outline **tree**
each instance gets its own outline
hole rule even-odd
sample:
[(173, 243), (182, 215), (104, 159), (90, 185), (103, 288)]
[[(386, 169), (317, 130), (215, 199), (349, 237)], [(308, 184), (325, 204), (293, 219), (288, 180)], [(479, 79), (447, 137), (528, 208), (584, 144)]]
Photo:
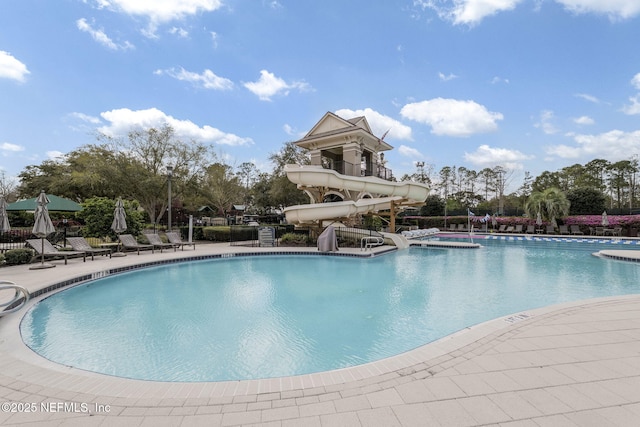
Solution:
[(4, 170), (0, 170), (0, 194), (5, 200), (8, 204), (16, 199), (17, 185), (16, 181), (12, 178), (8, 178)]
[(606, 197), (601, 191), (594, 188), (583, 188), (574, 189), (567, 192), (567, 198), (570, 203), (570, 208), (569, 215), (575, 215), (598, 214), (602, 212), (606, 209)]
[(216, 211), (224, 216), (232, 208), (234, 203), (240, 203), (243, 191), (239, 178), (233, 174), (231, 166), (221, 163), (216, 163), (206, 168), (203, 183), (204, 195), (209, 204), (216, 208)]
[(66, 192), (66, 183), (68, 180), (68, 174), (66, 165), (62, 161), (52, 160), (45, 160), (39, 165), (29, 165), (18, 176), (20, 180), (18, 191), (19, 198), (32, 198), (37, 196), (42, 190), (59, 195), (69, 196)]
[(243, 196), (243, 200), (245, 205), (251, 205), (252, 199), (251, 188), (255, 183), (259, 175), (259, 171), (253, 162), (243, 162), (237, 169), (236, 175), (237, 175), (241, 184), (244, 188)]
[(273, 174), (279, 176), (284, 175), (284, 165), (291, 164), (306, 165), (310, 164), (310, 160), (309, 156), (305, 150), (296, 145), (292, 140), (284, 144), (280, 151), (276, 153), (271, 153), (269, 156), (269, 160), (274, 164)]
[[(84, 222), (83, 235), (87, 237), (102, 237), (109, 236), (113, 239), (117, 239), (116, 234), (111, 230), (111, 226), (114, 216), (114, 212), (116, 201), (105, 197), (94, 197), (85, 200), (82, 204), (83, 209), (76, 213), (76, 217)], [(143, 227), (143, 216), (136, 201), (123, 200), (126, 216), (127, 228), (126, 233), (136, 235), (140, 234)]]
[(431, 195), (426, 198), (425, 203), (420, 210), (420, 215), (425, 216), (439, 216), (444, 215), (444, 206), (445, 208), (444, 200), (440, 196), (436, 195)]
[(588, 185), (593, 187), (601, 191), (605, 191), (606, 187), (606, 173), (610, 166), (610, 164), (607, 160), (601, 159), (595, 159), (585, 164), (585, 173), (589, 178)]
[(188, 186), (202, 177), (204, 169), (215, 157), (211, 149), (203, 144), (193, 140), (185, 142), (176, 137), (173, 128), (167, 124), (159, 129), (151, 128), (144, 130), (136, 130), (129, 132), (127, 140), (113, 138), (103, 134), (99, 135), (98, 139), (106, 141), (116, 155), (117, 174), (124, 194), (129, 194), (139, 201), (142, 207), (147, 213), (151, 222), (156, 224), (167, 210), (168, 201), (166, 196), (167, 166), (173, 166), (172, 183), (172, 195), (176, 198), (181, 196)]
[(554, 172), (544, 171), (539, 176), (535, 178), (532, 184), (532, 192), (541, 192), (547, 189), (552, 187), (557, 188), (561, 188), (561, 180), (558, 172)]
[(533, 192), (526, 202), (524, 208), (526, 214), (530, 217), (536, 217), (538, 213), (544, 218), (553, 223), (559, 217), (568, 215), (570, 207), (570, 203), (563, 191), (555, 187), (551, 187), (541, 192)]

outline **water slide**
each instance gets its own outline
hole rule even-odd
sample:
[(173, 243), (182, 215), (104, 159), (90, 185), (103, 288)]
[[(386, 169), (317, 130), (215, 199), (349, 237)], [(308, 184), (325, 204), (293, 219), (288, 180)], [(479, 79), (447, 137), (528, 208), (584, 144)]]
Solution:
[(381, 194), (385, 197), (369, 198), (362, 198), (355, 201), (347, 201), (328, 203), (318, 203), (286, 207), (284, 211), (288, 223), (294, 224), (349, 217), (356, 215), (390, 209), (390, 201), (400, 201), (410, 203), (421, 202), (425, 200), (428, 195), (428, 187), (420, 183), (408, 182), (393, 182), (374, 177), (359, 177), (343, 175), (333, 170), (325, 169), (320, 166), (298, 165), (285, 165), (285, 171), (289, 180), (297, 185), (312, 187), (323, 187), (341, 190), (357, 191), (361, 194)]

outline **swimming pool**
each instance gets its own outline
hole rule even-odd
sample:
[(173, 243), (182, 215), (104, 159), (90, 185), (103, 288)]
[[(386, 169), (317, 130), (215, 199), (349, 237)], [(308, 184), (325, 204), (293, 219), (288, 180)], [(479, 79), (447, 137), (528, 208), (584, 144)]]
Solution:
[(466, 327), (501, 316), (555, 303), (601, 296), (639, 293), (640, 267), (636, 264), (594, 258), (590, 253), (611, 246), (546, 244), (533, 245), (526, 242), (483, 241), (482, 249), (464, 250), (414, 248), (371, 259), (306, 256), (243, 257), (176, 264), (117, 275), (69, 289), (46, 298), (27, 312), (20, 326), (25, 343), (39, 354), (61, 364), (121, 377), (168, 381), (211, 381), (277, 377), (314, 372), (361, 364), (407, 351)]

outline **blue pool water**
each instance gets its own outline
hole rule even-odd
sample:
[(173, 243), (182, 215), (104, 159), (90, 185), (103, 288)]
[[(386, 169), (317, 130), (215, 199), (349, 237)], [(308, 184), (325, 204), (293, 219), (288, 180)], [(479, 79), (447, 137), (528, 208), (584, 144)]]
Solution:
[(101, 373), (129, 378), (168, 381), (209, 381), (251, 379), (304, 374), (361, 364), (405, 352), (464, 328), (494, 318), (552, 304), (589, 298), (640, 292), (640, 264), (595, 258), (590, 253), (609, 246), (580, 244), (483, 241), (480, 249), (436, 249), (414, 248), (370, 259), (312, 256), (257, 256), (182, 263), (120, 274), (71, 288), (46, 298), (29, 310), (20, 324), (24, 342), (42, 356), (62, 364)]

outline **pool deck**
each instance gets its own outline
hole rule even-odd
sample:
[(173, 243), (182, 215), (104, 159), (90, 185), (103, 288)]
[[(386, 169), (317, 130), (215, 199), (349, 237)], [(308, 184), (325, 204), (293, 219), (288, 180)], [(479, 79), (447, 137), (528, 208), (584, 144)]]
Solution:
[[(640, 296), (621, 296), (569, 303), (510, 315), (474, 326), (404, 354), (356, 367), (302, 376), (260, 380), (201, 383), (169, 383), (131, 380), (97, 374), (52, 363), (33, 353), (23, 344), (18, 331), (18, 324), (25, 309), (0, 319), (0, 425), (87, 426), (225, 426), (248, 425), (285, 426), (460, 426), (487, 425), (522, 426), (570, 425), (619, 426), (637, 425), (640, 414)], [(121, 258), (71, 259), (66, 267), (63, 261), (52, 261), (56, 268), (30, 271), (28, 266), (2, 267), (0, 279), (13, 281), (34, 291), (63, 280), (138, 263), (199, 255), (293, 250), (289, 248), (249, 248), (217, 244), (201, 244), (197, 248), (174, 252), (130, 254)], [(624, 257), (640, 259), (640, 250), (625, 251)], [(341, 249), (342, 253), (363, 254), (360, 250)], [(314, 247), (294, 250), (318, 252)]]

